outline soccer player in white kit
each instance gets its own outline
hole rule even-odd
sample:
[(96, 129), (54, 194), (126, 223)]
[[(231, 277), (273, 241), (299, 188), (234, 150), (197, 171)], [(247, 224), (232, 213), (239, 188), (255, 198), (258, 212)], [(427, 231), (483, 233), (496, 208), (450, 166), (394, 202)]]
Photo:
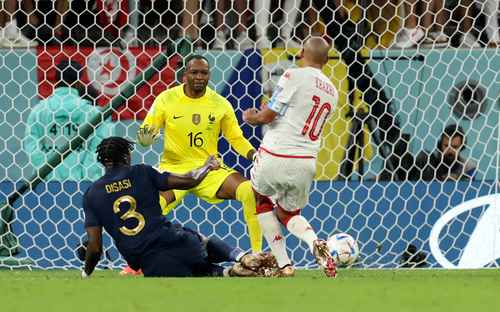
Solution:
[(316, 159), (320, 146), (322, 129), (338, 101), (338, 92), (329, 79), (321, 71), (328, 60), (329, 43), (319, 37), (312, 37), (305, 42), (300, 55), (302, 62), (301, 68), (288, 69), (281, 77), (268, 105), (258, 110), (254, 108), (248, 109), (243, 113), (243, 120), (252, 125), (268, 124), (269, 128), (266, 132), (253, 164), (251, 172), (251, 181), (257, 196), (257, 214), (264, 236), (277, 260), (282, 276), (294, 276), (294, 269), (287, 252), (280, 224), (284, 225), (291, 233), (308, 244), (319, 265), (329, 277), (336, 277), (336, 265), (329, 251), (325, 240), (319, 239), (308, 221), (300, 214), (300, 210), (307, 204), (311, 185), (316, 171)]

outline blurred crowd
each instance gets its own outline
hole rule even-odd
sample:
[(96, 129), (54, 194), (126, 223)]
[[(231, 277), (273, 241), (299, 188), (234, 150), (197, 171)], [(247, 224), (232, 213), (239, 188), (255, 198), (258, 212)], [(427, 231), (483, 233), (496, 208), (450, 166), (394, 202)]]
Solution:
[(435, 47), (450, 46), (466, 48), (497, 47), (499, 42), (498, 15), (499, 0), (273, 0), (171, 0), (167, 1), (143, 0), (57, 0), (53, 1), (39, 0), (3, 0), (0, 15), (0, 47), (32, 47), (42, 44), (118, 45), (127, 46), (162, 45), (180, 38), (189, 38), (197, 47), (215, 49), (235, 49), (283, 47), (297, 48), (304, 38), (310, 35), (322, 35), (334, 40), (337, 34), (328, 32), (330, 23), (354, 22), (359, 26), (358, 30), (367, 41), (369, 37), (376, 38), (370, 46), (381, 48), (411, 48), (428, 45)]

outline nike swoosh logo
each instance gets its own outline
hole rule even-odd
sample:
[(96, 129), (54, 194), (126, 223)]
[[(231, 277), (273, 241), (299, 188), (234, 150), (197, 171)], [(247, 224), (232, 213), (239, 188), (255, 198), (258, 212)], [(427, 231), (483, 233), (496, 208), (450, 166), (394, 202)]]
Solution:
[(173, 119), (178, 119), (184, 117), (182, 116), (175, 116), (174, 114)]

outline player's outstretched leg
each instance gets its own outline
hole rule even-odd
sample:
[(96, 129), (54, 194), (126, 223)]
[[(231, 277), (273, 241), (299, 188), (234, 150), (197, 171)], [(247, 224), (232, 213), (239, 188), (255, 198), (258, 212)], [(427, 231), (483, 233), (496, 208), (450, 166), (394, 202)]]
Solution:
[(271, 253), (267, 252), (262, 252), (258, 253), (248, 253), (241, 257), (239, 261), (242, 265), (255, 271), (257, 271), (262, 268), (275, 269), (277, 268), (277, 262), (275, 257)]
[(208, 254), (207, 260), (211, 263), (226, 262), (237, 262), (227, 272), (229, 276), (240, 276), (244, 277), (257, 276), (270, 276), (277, 268), (277, 263), (275, 258), (272, 254), (264, 252), (256, 253), (244, 252), (238, 248), (232, 247), (221, 240), (217, 238), (211, 237), (210, 239), (202, 238), (202, 239), (206, 245), (207, 254)]
[(276, 209), (279, 219), (287, 228), (290, 232), (298, 238), (307, 243), (311, 251), (315, 257), (318, 264), (324, 271), (327, 276), (332, 277), (336, 277), (336, 265), (329, 251), (326, 241), (318, 239), (317, 235), (307, 220), (299, 214), (301, 210), (288, 211), (278, 205), (277, 205)]
[(225, 276), (232, 277), (260, 277), (259, 273), (244, 266), (241, 263), (237, 262), (231, 267), (226, 270)]
[(274, 211), (273, 204), (270, 199), (262, 195), (258, 194), (257, 216), (259, 221), (265, 238), (273, 254), (276, 258), (279, 268), (283, 268), (287, 266), (291, 266), (291, 261), (287, 254), (285, 242), (280, 223)]
[(198, 277), (221, 277), (225, 276), (225, 268), (221, 266), (210, 263), (206, 263), (198, 267), (193, 270), (193, 276)]
[(219, 239), (214, 237), (209, 238), (205, 238), (206, 242), (206, 248), (208, 256), (208, 261), (212, 263), (229, 262), (236, 262), (247, 253), (236, 247), (232, 247), (226, 243)]
[(324, 271), (327, 276), (335, 278), (337, 273), (336, 268), (336, 264), (332, 257), (330, 252), (326, 241), (321, 239), (316, 239), (313, 244), (313, 253), (319, 266), (323, 268)]
[(256, 214), (256, 201), (254, 193), (250, 181), (245, 181), (238, 185), (235, 194), (236, 200), (240, 201), (242, 205), (244, 218), (247, 225), (250, 240), (251, 248), (254, 253), (261, 252), (262, 250), (262, 231), (258, 220)]
[(249, 277), (272, 277), (279, 276), (279, 271), (276, 259), (271, 253), (265, 252), (260, 253), (249, 253), (245, 255), (228, 270), (228, 276)]

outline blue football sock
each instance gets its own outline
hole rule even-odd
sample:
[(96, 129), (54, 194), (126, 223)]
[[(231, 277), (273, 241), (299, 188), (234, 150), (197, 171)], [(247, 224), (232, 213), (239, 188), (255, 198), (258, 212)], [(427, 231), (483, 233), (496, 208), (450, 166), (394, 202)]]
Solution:
[(236, 262), (242, 252), (239, 248), (234, 247), (234, 248), (230, 246), (221, 240), (217, 238), (210, 238), (207, 243), (208, 260), (210, 263), (229, 262)]
[(207, 263), (206, 265), (199, 267), (196, 268), (193, 273), (193, 276), (198, 277), (220, 277), (224, 276), (224, 268), (221, 266)]

